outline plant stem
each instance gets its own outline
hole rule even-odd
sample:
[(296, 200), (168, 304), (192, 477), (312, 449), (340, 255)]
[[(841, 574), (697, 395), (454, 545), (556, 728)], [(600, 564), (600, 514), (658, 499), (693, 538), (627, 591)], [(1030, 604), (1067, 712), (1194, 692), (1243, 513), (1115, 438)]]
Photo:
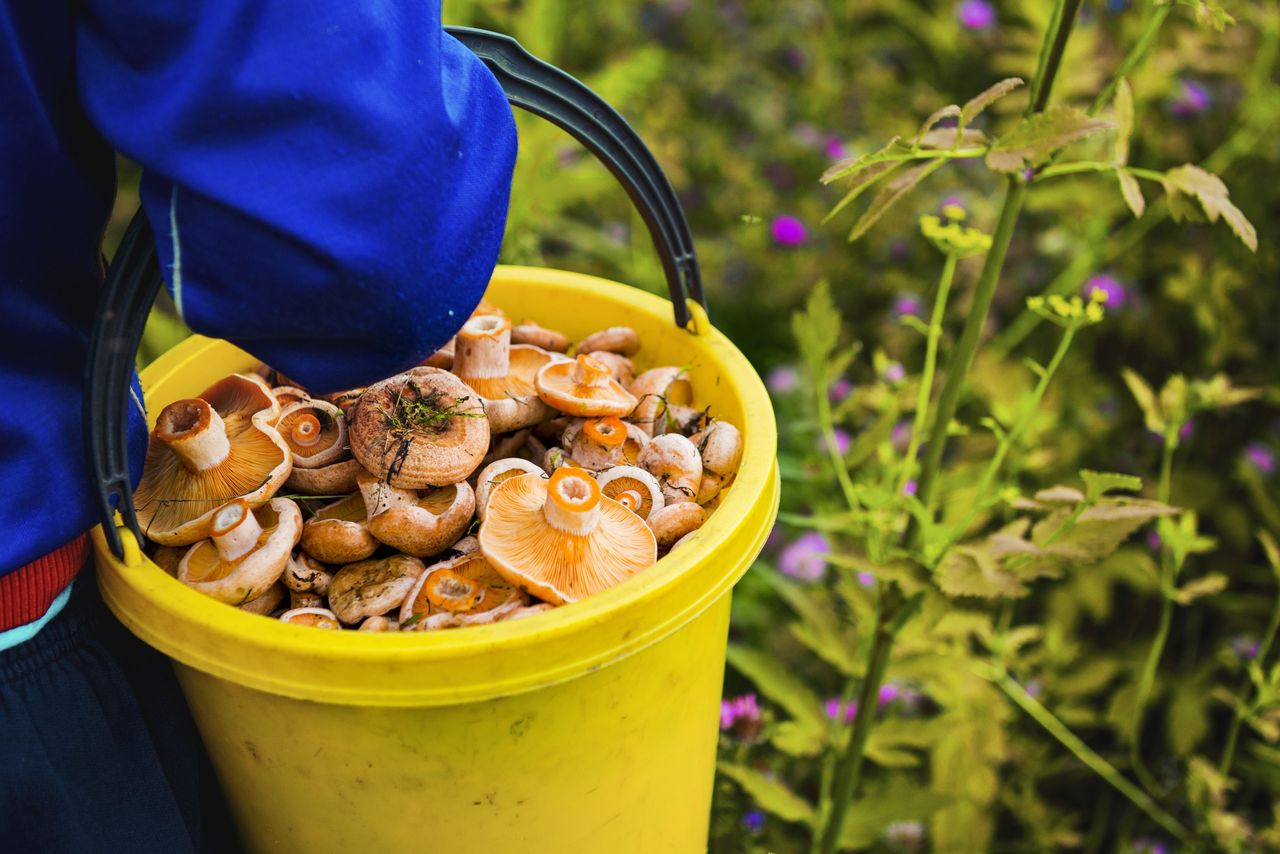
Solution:
[[(1225, 776), (1229, 776), (1234, 760), (1240, 731), (1248, 714), (1246, 710), (1237, 705), (1234, 711), (1233, 718), (1218, 768), (1219, 772)], [(1265, 663), (1280, 627), (1280, 595), (1273, 602), (1272, 614), (1262, 640), (1259, 645), (1256, 660), (1261, 665)], [(1242, 696), (1250, 689), (1247, 680), (1241, 691)]]
[(815, 377), (815, 393), (818, 412), (818, 418), (824, 444), (843, 495), (850, 510), (860, 509), (861, 503), (836, 440), (833, 417), (830, 403), (827, 378), (824, 371), (822, 377)]
[(896, 494), (902, 495), (913, 471), (917, 454), (927, 426), (928, 411), (936, 368), (938, 348), (946, 306), (957, 263), (957, 256), (949, 253), (945, 260), (933, 306), (928, 332), (926, 352), (908, 448), (904, 458)]
[(980, 674), (997, 684), (1013, 701), (1088, 767), (1110, 784), (1154, 821), (1184, 844), (1191, 844), (1191, 834), (1171, 815), (1162, 809), (1152, 798), (1122, 775), (1117, 769), (1089, 747), (1064, 724), (1005, 672), (998, 670), (994, 673)]
[(1012, 427), (1001, 439), (994, 455), (985, 470), (964, 519), (952, 529), (940, 555), (946, 552), (962, 535), (985, 505), (986, 499), (1006, 457), (1028, 428), (1054, 375), (1059, 368), (1075, 337), (1077, 326), (1066, 326), (1052, 359), (1042, 374), (1027, 403)]
[(893, 587), (882, 583), (867, 671), (862, 683), (852, 732), (836, 767), (835, 783), (830, 812), (815, 838), (813, 850), (819, 854), (831, 854), (836, 851), (846, 812), (857, 792), (863, 768), (865, 748), (877, 710), (879, 693), (887, 667), (895, 637), (894, 624), (901, 602)]
[(1129, 52), (1107, 85), (1094, 101), (1088, 111), (1089, 115), (1097, 115), (1110, 101), (1121, 79), (1125, 78), (1140, 65), (1153, 45), (1159, 31), (1172, 10), (1173, 2), (1155, 6), (1142, 35)]
[[(1176, 571), (1172, 557), (1166, 544), (1163, 548), (1161, 576), (1161, 611), (1157, 630), (1144, 662), (1137, 687), (1129, 732), (1131, 762), (1136, 776), (1149, 791), (1157, 791), (1160, 787), (1145, 766), (1141, 754), (1141, 729), (1145, 711), (1169, 634), (1174, 606), (1173, 590)], [(1173, 456), (1177, 448), (1180, 424), (1166, 430), (1157, 499), (1167, 504), (1170, 498)]]
[(1082, 0), (1060, 0), (1055, 5), (1054, 15), (1051, 21), (1045, 44), (1048, 48), (1042, 47), (1036, 77), (1033, 83), (1032, 97), (1026, 115), (1028, 116), (1043, 111), (1048, 102), (1055, 79)]

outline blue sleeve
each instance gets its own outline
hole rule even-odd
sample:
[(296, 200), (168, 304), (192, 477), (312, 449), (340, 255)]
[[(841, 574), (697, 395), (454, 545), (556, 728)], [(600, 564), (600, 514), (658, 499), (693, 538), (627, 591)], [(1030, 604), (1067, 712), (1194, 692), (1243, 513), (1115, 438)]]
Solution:
[(359, 386), (414, 364), (457, 331), (483, 293), (499, 251), (516, 149), (514, 119), (498, 83), (475, 56), (441, 30), (438, 2), (413, 0), (236, 0), (191, 3), (168, 0), (88, 0), (77, 29), (78, 88), (87, 112), (109, 142), (143, 167), (142, 202), (154, 230), (163, 272), (184, 320), (202, 334), (228, 339), (317, 392)]

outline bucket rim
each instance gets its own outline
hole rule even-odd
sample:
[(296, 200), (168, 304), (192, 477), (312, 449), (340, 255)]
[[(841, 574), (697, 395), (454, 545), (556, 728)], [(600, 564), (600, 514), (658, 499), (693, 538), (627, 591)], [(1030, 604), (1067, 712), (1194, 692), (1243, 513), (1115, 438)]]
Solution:
[[(737, 477), (717, 510), (682, 548), (621, 585), (528, 619), (430, 633), (430, 642), (420, 633), (323, 632), (273, 621), (224, 605), (182, 584), (144, 556), (137, 565), (127, 565), (109, 552), (101, 526), (92, 531), (104, 599), (126, 626), (143, 640), (181, 663), (249, 687), (304, 699), (363, 705), (441, 705), (514, 694), (569, 680), (642, 650), (677, 631), (732, 588), (759, 553), (776, 517), (780, 488), (776, 459), (776, 425), (767, 389), (746, 358), (720, 331), (697, 319), (696, 330), (672, 331), (689, 336), (696, 356), (715, 363), (717, 383), (727, 383), (743, 409), (743, 459)], [(351, 667), (373, 667), (390, 662), (430, 665), (475, 662), (510, 649), (536, 647), (558, 648), (568, 656), (540, 668), (487, 679), (482, 686), (459, 681), (381, 691), (339, 684), (316, 686), (317, 676), (334, 657)], [(501, 305), (504, 288), (531, 287), (547, 291), (547, 299), (581, 297), (585, 290), (615, 304), (618, 312), (658, 317), (670, 329), (670, 302), (637, 288), (590, 275), (553, 269), (499, 265), (489, 285), (495, 302)], [(144, 390), (169, 381), (212, 352), (233, 345), (195, 335), (173, 348), (142, 373)], [(229, 647), (251, 648), (299, 668), (283, 674), (280, 666), (268, 675), (258, 661), (238, 661), (226, 654)], [(573, 642), (599, 630), (613, 633), (615, 642), (575, 652)], [(157, 627), (183, 624), (180, 638)]]

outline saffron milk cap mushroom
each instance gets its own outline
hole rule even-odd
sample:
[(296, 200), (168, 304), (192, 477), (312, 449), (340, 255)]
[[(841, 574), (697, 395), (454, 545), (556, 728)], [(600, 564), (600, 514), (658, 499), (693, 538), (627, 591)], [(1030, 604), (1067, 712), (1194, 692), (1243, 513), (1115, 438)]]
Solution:
[(365, 559), (376, 551), (379, 543), (368, 528), (366, 507), (361, 493), (356, 493), (319, 508), (303, 527), (301, 545), (304, 552), (319, 561), (332, 564), (348, 563)]
[(202, 397), (176, 401), (162, 409), (150, 438), (141, 481), (133, 497), (142, 531), (154, 542), (170, 546), (189, 545), (207, 536), (209, 520), (219, 507), (234, 499), (243, 497), (253, 508), (262, 505), (278, 491), (290, 474), (292, 463), (289, 448), (269, 422), (280, 414), (268, 387), (256, 376), (232, 375), (204, 392), (212, 399)]
[(218, 508), (212, 516), (210, 528), (211, 539), (194, 544), (180, 562), (177, 573), (178, 580), (193, 588), (225, 603), (241, 605), (262, 595), (279, 580), (301, 534), (302, 520), (298, 507), (289, 499), (277, 498), (255, 511), (245, 499), (236, 499)]
[(283, 603), (286, 597), (286, 589), (282, 584), (274, 583), (262, 594), (238, 607), (242, 610), (264, 616), (269, 616)]
[(320, 400), (307, 400), (291, 404), (282, 411), (277, 424), (277, 430), (292, 452), (294, 469), (313, 469), (337, 462), (346, 454), (347, 432), (345, 414), (336, 405)]
[(647, 520), (657, 511), (664, 507), (665, 501), (658, 481), (652, 474), (636, 466), (616, 466), (599, 474), (597, 480), (604, 495), (618, 501), (641, 518)]
[(416, 558), (402, 555), (394, 555), (386, 558), (365, 560), (344, 566), (335, 573), (328, 595), (331, 610), (344, 624), (356, 624), (368, 616), (382, 615), (399, 608), (425, 570), (424, 564)]
[(658, 480), (667, 504), (695, 501), (701, 484), (702, 472), (702, 460), (697, 448), (691, 440), (679, 434), (661, 434), (651, 440), (639, 456), (639, 465), (651, 474)]
[(684, 536), (701, 527), (706, 515), (702, 507), (695, 503), (686, 501), (674, 504), (668, 504), (651, 516), (648, 522), (655, 535), (660, 549), (668, 549)]
[(613, 378), (626, 389), (633, 382), (635, 377), (633, 364), (629, 358), (609, 351), (597, 350), (585, 353), (590, 357), (595, 359), (608, 367)]
[[(480, 552), (472, 552), (431, 566), (419, 581), (412, 592), (405, 600), (400, 611), (400, 625), (410, 624), (414, 628), (428, 629), (441, 626), (426, 623), (425, 618), (441, 612), (446, 612), (462, 617), (473, 618), (501, 608), (524, 606), (528, 601), (523, 592), (516, 588), (493, 568)], [(465, 619), (448, 621), (449, 625), (466, 625), (475, 622), (491, 622), (495, 619), (491, 616), (485, 620)]]
[(616, 415), (600, 418), (586, 419), (575, 422), (567, 428), (562, 442), (574, 460), (582, 466), (594, 471), (600, 471), (617, 465), (634, 465), (650, 439), (638, 426), (621, 420)]
[(342, 630), (341, 624), (334, 613), (327, 609), (316, 607), (306, 607), (288, 610), (278, 618), (283, 622), (301, 626), (305, 626), (329, 630)]
[(624, 356), (631, 356), (640, 350), (640, 339), (638, 333), (629, 327), (618, 326), (608, 328), (592, 334), (581, 340), (575, 349), (575, 353), (590, 353), (594, 351), (605, 351), (614, 353)]
[(350, 408), (357, 402), (365, 390), (365, 388), (361, 387), (346, 390), (325, 395), (319, 398), (327, 402), (332, 403), (345, 413), (349, 412)]
[(456, 346), (452, 372), (475, 391), (484, 400), (484, 409), (490, 425), (491, 434), (503, 433), (543, 421), (551, 416), (552, 410), (539, 399), (535, 379), (539, 369), (552, 360), (552, 356), (539, 348), (526, 345), (511, 346), (511, 323), (507, 318), (495, 315), (481, 315), (470, 318), (455, 336)]
[(612, 378), (608, 366), (589, 356), (581, 355), (575, 360), (552, 361), (541, 368), (536, 377), (538, 393), (543, 401), (561, 412), (581, 417), (626, 416), (635, 408), (637, 399)]
[(493, 462), (480, 471), (475, 490), (477, 515), (483, 521), (487, 501), (491, 492), (496, 486), (509, 478), (526, 474), (534, 474), (546, 477), (544, 470), (535, 464), (521, 458), (512, 457)]
[(327, 593), (332, 577), (326, 566), (304, 552), (300, 551), (292, 555), (287, 563), (281, 580), (289, 590), (297, 592), (313, 592), (322, 596)]
[(291, 386), (278, 386), (271, 389), (272, 393), (283, 410), (294, 403), (306, 401), (311, 399), (309, 393), (299, 387)]
[(655, 562), (656, 542), (652, 532), (639, 517), (615, 500), (602, 496), (598, 483), (585, 470), (564, 466), (546, 480), (536, 475), (524, 475), (507, 480), (491, 492), (479, 536), (482, 553), (496, 570), (515, 585), (550, 603), (560, 604), (576, 601), (620, 583)]
[(466, 479), (485, 456), (490, 440), (490, 427), (475, 391), (449, 372), (429, 367), (418, 367), (368, 387), (348, 414), (348, 434), (352, 453), (365, 469), (395, 487), (410, 489), (449, 485)]
[(667, 409), (669, 404), (688, 404), (691, 400), (692, 390), (684, 369), (672, 366), (667, 366), (652, 369), (641, 374), (628, 386), (630, 393), (639, 401), (628, 418), (652, 437), (666, 432)]
[(740, 431), (733, 425), (725, 421), (715, 420), (690, 439), (700, 451), (703, 471), (696, 499), (697, 503), (704, 504), (710, 501), (725, 487), (732, 483), (741, 462), (743, 443)]
[(352, 458), (315, 468), (293, 468), (286, 482), (286, 487), (310, 495), (336, 495), (349, 494), (357, 489), (356, 476), (364, 470), (358, 461)]
[(379, 541), (405, 554), (417, 557), (433, 556), (447, 549), (465, 532), (475, 512), (475, 493), (466, 481), (446, 486), (427, 489), (419, 493), (411, 492), (390, 497), (391, 488), (366, 473), (357, 479), (370, 511), (367, 526), (371, 534)]
[(511, 343), (519, 345), (528, 345), (535, 346), (550, 352), (566, 352), (570, 343), (568, 338), (560, 332), (543, 327), (532, 320), (525, 320), (520, 324), (511, 328)]

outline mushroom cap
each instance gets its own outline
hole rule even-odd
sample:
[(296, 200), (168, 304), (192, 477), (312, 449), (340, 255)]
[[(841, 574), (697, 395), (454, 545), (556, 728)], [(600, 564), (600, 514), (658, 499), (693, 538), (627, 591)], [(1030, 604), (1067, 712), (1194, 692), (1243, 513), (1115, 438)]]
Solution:
[(655, 425), (656, 432), (663, 433), (678, 433), (690, 437), (706, 428), (711, 421), (706, 411), (675, 403), (667, 402), (665, 416), (661, 424)]
[(499, 484), (512, 477), (530, 474), (546, 476), (544, 470), (535, 464), (521, 458), (511, 457), (495, 461), (481, 470), (478, 477), (475, 491), (477, 516), (483, 521), (487, 501), (492, 490)]
[(318, 593), (307, 591), (289, 591), (289, 609), (322, 607), (326, 604), (324, 596)]
[[(200, 398), (177, 401), (162, 409), (150, 438), (141, 480), (133, 496), (140, 525), (149, 539), (170, 546), (191, 545), (206, 536), (211, 516), (228, 501), (242, 497), (254, 508), (267, 502), (282, 486), (292, 470), (292, 459), (287, 445), (271, 425), (281, 412), (265, 383), (255, 375), (232, 375), (205, 390)], [(191, 467), (174, 448), (174, 443), (215, 440), (217, 431), (224, 431), (227, 450), (220, 461), (203, 468)]]
[(301, 545), (304, 552), (319, 561), (332, 564), (349, 563), (366, 559), (376, 551), (378, 543), (367, 524), (364, 500), (359, 492), (321, 507), (303, 526)]
[(394, 506), (370, 518), (367, 523), (368, 529), (377, 540), (406, 554), (418, 557), (434, 556), (450, 547), (465, 531), (475, 513), (475, 495), (470, 485), (464, 480), (456, 484), (426, 490), (418, 498), (416, 504)]
[(523, 449), (531, 435), (531, 429), (525, 428), (505, 435), (492, 437), (489, 451), (481, 464), (480, 469), (473, 473), (470, 479), (474, 487), (479, 470), (499, 460), (515, 457)]
[(631, 356), (640, 350), (640, 339), (638, 334), (633, 328), (622, 326), (607, 328), (594, 333), (581, 340), (575, 349), (575, 353), (589, 353), (593, 351), (605, 351), (619, 354), (625, 356)]
[(286, 597), (286, 588), (281, 583), (274, 583), (262, 594), (238, 607), (244, 611), (264, 616), (269, 616), (283, 603)]
[(503, 433), (546, 420), (552, 413), (549, 407), (539, 399), (535, 379), (539, 369), (554, 358), (550, 354), (536, 347), (526, 345), (512, 346), (510, 342), (511, 324), (507, 318), (496, 315), (477, 315), (469, 319), (456, 336), (456, 351), (452, 371), (482, 398), (492, 434)]
[(281, 579), (286, 588), (295, 592), (313, 592), (322, 596), (326, 594), (332, 579), (332, 575), (326, 566), (304, 552), (300, 551), (290, 557)]
[[(575, 601), (620, 583), (651, 564), (656, 560), (656, 540), (644, 521), (621, 504), (601, 495), (597, 482), (581, 469), (561, 468), (548, 481), (537, 475), (524, 475), (504, 481), (491, 493), (480, 535), (481, 550), (493, 567), (513, 584), (545, 600), (558, 604)], [(543, 506), (552, 502), (557, 513), (588, 514), (598, 510), (598, 517), (593, 529), (586, 533), (575, 533), (553, 526)]]
[(629, 357), (612, 352), (603, 350), (589, 351), (585, 354), (609, 367), (612, 377), (626, 389), (634, 380), (635, 376), (633, 363)]
[(669, 404), (688, 404), (691, 399), (691, 385), (683, 368), (672, 366), (665, 366), (652, 369), (643, 373), (634, 380), (628, 388), (630, 393), (639, 400), (629, 418), (650, 436), (659, 435), (666, 432), (667, 408)]
[(679, 434), (669, 433), (654, 437), (640, 454), (638, 464), (658, 480), (667, 504), (695, 501), (701, 483), (702, 473), (702, 462), (697, 448), (691, 440)]
[(342, 626), (334, 613), (327, 609), (316, 607), (294, 608), (279, 616), (280, 621), (295, 625), (306, 626), (328, 630), (341, 630)]
[(668, 549), (685, 536), (701, 527), (707, 515), (702, 507), (694, 503), (688, 501), (667, 505), (652, 515), (648, 522), (657, 540), (659, 548)]
[(309, 393), (303, 389), (295, 386), (280, 385), (271, 389), (273, 395), (283, 410), (294, 403), (310, 400), (311, 398)]
[(320, 467), (340, 461), (346, 452), (346, 420), (343, 411), (333, 404), (322, 400), (307, 400), (291, 404), (282, 411), (275, 427), (290, 449), (295, 469)]
[(359, 631), (368, 632), (392, 632), (400, 630), (398, 622), (381, 615), (377, 615), (366, 618), (358, 628)]
[(410, 489), (449, 485), (465, 479), (483, 459), (489, 445), (490, 427), (475, 391), (449, 372), (429, 367), (418, 367), (368, 387), (348, 414), (351, 451), (365, 469), (396, 487)]
[(656, 512), (665, 506), (665, 500), (658, 481), (652, 474), (637, 466), (615, 466), (597, 476), (603, 494), (618, 501), (641, 518), (647, 520)]
[(540, 369), (536, 378), (538, 393), (542, 400), (559, 411), (582, 417), (601, 416), (626, 416), (636, 407), (637, 400), (610, 376), (609, 367), (587, 355), (581, 355), (575, 361), (563, 360), (549, 362)]
[(564, 353), (568, 349), (570, 342), (566, 336), (559, 332), (542, 326), (531, 320), (525, 320), (520, 324), (512, 327), (511, 334), (511, 342), (515, 345), (525, 344), (535, 346), (547, 351)]
[[(412, 627), (419, 630), (494, 621), (493, 610), (527, 604), (527, 598), (492, 567), (480, 552), (472, 552), (432, 565), (420, 579), (401, 607), (400, 620), (402, 625), (412, 621)], [(426, 619), (444, 612), (459, 619), (430, 621)]]
[(321, 396), (317, 398), (326, 402), (332, 403), (345, 413), (349, 412), (350, 408), (357, 402), (365, 390), (365, 388), (361, 387), (332, 393)]
[(451, 547), (450, 551), (455, 552), (460, 556), (466, 554), (478, 551), (480, 547), (478, 539), (474, 536), (467, 536), (460, 539)]
[[(251, 512), (263, 530), (254, 548), (246, 554), (234, 560), (224, 560), (213, 540), (204, 540), (192, 546), (179, 564), (177, 577), (183, 583), (220, 601), (239, 606), (259, 597), (279, 580), (301, 534), (302, 526), (301, 514), (296, 504), (289, 499), (277, 498)], [(238, 524), (242, 508), (247, 509), (247, 502), (234, 501), (219, 508), (214, 515), (214, 531), (221, 525), (233, 527)]]
[(622, 421), (614, 415), (608, 417), (575, 421), (566, 430), (562, 441), (575, 462), (593, 471), (601, 471), (615, 466), (636, 464), (643, 449), (648, 445), (649, 437), (636, 425)]
[(396, 555), (385, 558), (359, 561), (343, 567), (335, 574), (329, 590), (329, 601), (331, 609), (343, 623), (354, 624), (369, 616), (382, 615), (399, 607), (425, 571), (425, 565), (417, 558), (401, 555)]
[(302, 493), (317, 495), (326, 495), (347, 494), (357, 489), (356, 477), (365, 470), (356, 459), (347, 459), (317, 468), (293, 468), (285, 486)]

